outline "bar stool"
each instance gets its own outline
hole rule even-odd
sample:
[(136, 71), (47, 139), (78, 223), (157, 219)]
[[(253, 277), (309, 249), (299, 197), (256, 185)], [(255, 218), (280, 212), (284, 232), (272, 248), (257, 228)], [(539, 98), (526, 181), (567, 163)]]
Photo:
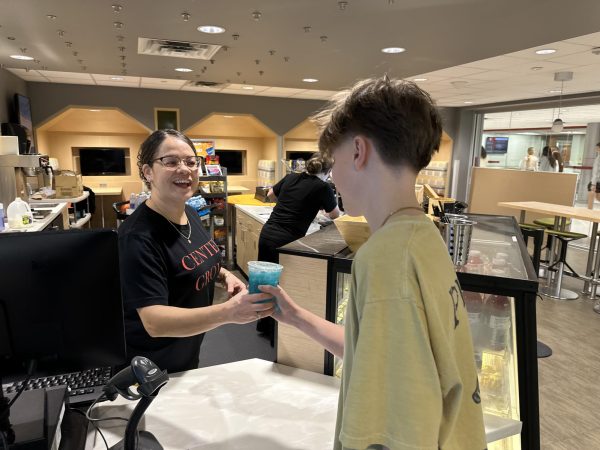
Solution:
[[(531, 256), (536, 275), (539, 274), (541, 254), (542, 247), (545, 229), (545, 227), (533, 224), (524, 223), (520, 223), (519, 226), (526, 245), (527, 246), (530, 236), (533, 240), (533, 254)], [(545, 358), (551, 356), (553, 352), (549, 346), (538, 340), (537, 343), (537, 358)]]
[(531, 255), (536, 275), (539, 274), (542, 247), (545, 229), (545, 227), (533, 224), (524, 223), (520, 223), (519, 225), (526, 247), (528, 244), (529, 237), (533, 239), (533, 254)]
[[(534, 225), (542, 227), (547, 230), (553, 230), (555, 226), (555, 218), (550, 217), (546, 218), (535, 219), (533, 222)], [(552, 235), (547, 235), (546, 246), (540, 250), (546, 249), (546, 259), (540, 260), (545, 263), (549, 263), (551, 258), (550, 259), (550, 254), (552, 247)], [(571, 219), (566, 219), (565, 226), (569, 227), (571, 224)]]
[(569, 269), (575, 277), (579, 277), (576, 271), (567, 263), (566, 258), (568, 243), (579, 239), (586, 238), (586, 234), (554, 230), (547, 230), (546, 233), (556, 239), (560, 242), (560, 250), (558, 260), (553, 263), (548, 267), (548, 271), (556, 271), (555, 279), (556, 283), (552, 287), (552, 281), (550, 276), (548, 276), (548, 284), (539, 291), (548, 297), (565, 300), (573, 300), (578, 298), (579, 294), (566, 289), (561, 289), (563, 275), (565, 266)]

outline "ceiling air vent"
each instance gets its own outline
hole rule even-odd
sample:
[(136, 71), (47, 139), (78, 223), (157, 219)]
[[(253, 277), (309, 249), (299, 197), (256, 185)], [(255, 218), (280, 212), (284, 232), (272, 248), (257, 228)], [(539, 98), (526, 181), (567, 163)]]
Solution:
[(224, 87), (227, 83), (223, 83), (211, 81), (196, 81), (192, 80), (185, 83), (186, 86), (197, 87), (213, 87), (215, 88), (220, 87)]
[(196, 59), (205, 60), (210, 60), (217, 52), (221, 47), (220, 45), (162, 39), (145, 38), (141, 37), (138, 40), (138, 54), (175, 57)]

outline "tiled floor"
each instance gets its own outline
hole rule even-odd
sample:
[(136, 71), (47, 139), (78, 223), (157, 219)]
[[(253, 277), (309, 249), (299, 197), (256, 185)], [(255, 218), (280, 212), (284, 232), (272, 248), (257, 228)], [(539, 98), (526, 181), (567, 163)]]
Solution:
[[(600, 314), (593, 313), (593, 302), (588, 295), (581, 295), (577, 300), (569, 301), (554, 300), (544, 297), (543, 301), (538, 300), (537, 308), (538, 318), (538, 338), (551, 347), (554, 353), (551, 357), (538, 360), (540, 393), (540, 417), (542, 450), (580, 450), (600, 449), (600, 428), (599, 424), (600, 404)], [(577, 241), (577, 245), (570, 245), (566, 259), (577, 272), (584, 273), (588, 254), (589, 239)], [(564, 287), (579, 293), (583, 286), (583, 281), (564, 276)], [(589, 234), (591, 227), (590, 223), (574, 220), (570, 230)]]

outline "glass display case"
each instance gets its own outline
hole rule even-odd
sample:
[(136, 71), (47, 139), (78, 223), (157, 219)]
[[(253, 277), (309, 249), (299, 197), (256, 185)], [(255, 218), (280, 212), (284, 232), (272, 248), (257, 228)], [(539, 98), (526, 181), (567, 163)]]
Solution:
[[(479, 375), (482, 404), (486, 414), (522, 421), (522, 434), (489, 444), (489, 450), (540, 449), (539, 434), (538, 378), (536, 343), (536, 319), (535, 304), (538, 281), (515, 219), (510, 216), (468, 215), (475, 222), (467, 265), (457, 268), (457, 276), (461, 285), (472, 331), (476, 363)], [(318, 258), (327, 260), (325, 318), (333, 322), (343, 323), (350, 287), (350, 274), (353, 255), (344, 243), (334, 226), (311, 235), (311, 242), (302, 242), (304, 238), (280, 249), (281, 257), (300, 256), (304, 258)], [(325, 351), (323, 373), (337, 376), (341, 375), (342, 361)], [(324, 245), (319, 247), (319, 237)]]

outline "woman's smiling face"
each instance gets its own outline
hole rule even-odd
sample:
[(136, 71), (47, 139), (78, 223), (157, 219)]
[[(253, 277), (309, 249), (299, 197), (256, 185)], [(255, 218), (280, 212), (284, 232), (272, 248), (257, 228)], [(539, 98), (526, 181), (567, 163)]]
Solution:
[(198, 179), (198, 168), (191, 169), (181, 162), (174, 168), (168, 168), (164, 166), (162, 162), (156, 159), (168, 156), (173, 156), (183, 160), (183, 159), (195, 156), (194, 150), (185, 142), (172, 136), (167, 136), (160, 146), (151, 164), (146, 164), (143, 169), (146, 180), (150, 182), (152, 189), (152, 196), (163, 201), (184, 202), (192, 196), (197, 189)]

